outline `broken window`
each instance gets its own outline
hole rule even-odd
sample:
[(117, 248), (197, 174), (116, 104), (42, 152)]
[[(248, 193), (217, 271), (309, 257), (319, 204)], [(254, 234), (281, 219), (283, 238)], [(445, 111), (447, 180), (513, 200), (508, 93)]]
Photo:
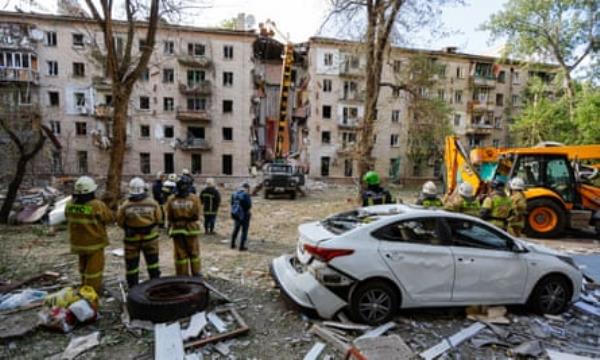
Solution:
[(325, 67), (326, 66), (332, 66), (333, 64), (333, 54), (331, 53), (325, 53), (323, 59)]
[(62, 174), (62, 158), (61, 153), (59, 150), (55, 150), (53, 151), (52, 152), (52, 173), (56, 175), (58, 174)]
[(104, 105), (108, 106), (112, 106), (113, 104), (113, 99), (112, 95), (110, 95), (106, 94), (104, 97)]
[(321, 176), (325, 177), (329, 176), (330, 157), (321, 157), (321, 165), (320, 170)]
[(233, 111), (233, 100), (223, 100), (222, 107), (223, 113), (232, 113)]
[(188, 87), (194, 87), (198, 86), (201, 82), (205, 80), (205, 72), (201, 70), (188, 70), (187, 73), (187, 79)]
[(512, 95), (512, 104), (513, 106), (517, 106), (519, 101), (518, 95)]
[(46, 31), (45, 36), (45, 45), (48, 46), (54, 47), (57, 46), (57, 33), (54, 31)]
[(493, 68), (492, 64), (488, 63), (476, 63), (475, 70), (475, 76), (478, 77), (492, 79), (494, 78), (493, 72)]
[(165, 68), (167, 69), (163, 69), (163, 83), (173, 83), (174, 81), (174, 69), (170, 68)]
[(73, 34), (72, 35), (72, 45), (75, 47), (84, 47), (84, 35), (80, 33), (75, 33)]
[(150, 108), (150, 100), (148, 96), (140, 96), (139, 99), (139, 109), (142, 110), (149, 110)]
[(503, 106), (504, 104), (504, 98), (503, 94), (496, 94), (496, 106)]
[(50, 76), (58, 76), (58, 65), (57, 61), (47, 61), (47, 74)]
[(344, 162), (344, 176), (349, 177), (351, 177), (353, 174), (353, 163), (352, 159), (345, 159)]
[(164, 137), (167, 138), (173, 138), (174, 136), (174, 127), (172, 126), (164, 126), (163, 131)]
[(138, 44), (138, 49), (140, 52), (144, 52), (143, 51), (146, 46), (146, 42), (145, 39), (139, 39)]
[(421, 218), (401, 221), (385, 226), (375, 231), (373, 235), (380, 240), (397, 242), (416, 243), (430, 245), (444, 245), (444, 241), (440, 238), (437, 230), (439, 227), (435, 218)]
[(169, 112), (174, 110), (174, 98), (170, 97), (164, 97), (163, 100), (163, 110), (165, 111), (169, 111)]
[(460, 126), (461, 120), (461, 115), (459, 114), (454, 114), (454, 126)]
[(172, 153), (164, 153), (163, 159), (164, 161), (164, 173), (165, 173), (169, 174), (174, 173), (174, 154)]
[(60, 133), (61, 135), (61, 125), (60, 121), (51, 121), (49, 122), (52, 133), (59, 135)]
[(140, 170), (142, 174), (150, 174), (151, 172), (150, 153), (140, 153)]
[(451, 231), (452, 243), (453, 246), (468, 247), (483, 249), (502, 250), (509, 250), (509, 243), (508, 239), (502, 236), (491, 228), (485, 225), (470, 221), (469, 220), (448, 218), (447, 221)]
[(166, 55), (173, 55), (174, 53), (174, 42), (172, 41), (164, 41), (163, 44), (163, 53)]
[(501, 128), (502, 126), (502, 117), (500, 116), (494, 118), (494, 124), (495, 128)]
[(205, 54), (205, 48), (204, 44), (198, 43), (188, 43), (188, 55), (193, 56), (204, 56)]
[(80, 174), (87, 174), (88, 172), (88, 156), (87, 151), (77, 151), (77, 169)]
[(356, 107), (345, 107), (343, 108), (342, 119), (342, 123), (347, 125), (356, 121), (357, 121), (358, 113), (358, 108)]
[(438, 99), (441, 101), (445, 101), (446, 96), (445, 95), (445, 89), (438, 89), (437, 92)]
[(392, 123), (398, 123), (400, 119), (400, 110), (392, 110), (391, 115), (391, 119)]
[(150, 75), (149, 70), (147, 67), (142, 73), (140, 76), (140, 80), (143, 81), (149, 81)]
[(323, 92), (331, 92), (332, 90), (332, 81), (329, 79), (324, 79), (323, 82)]
[(234, 55), (234, 49), (232, 45), (225, 45), (223, 48), (223, 55), (225, 59), (233, 59)]
[(357, 136), (356, 138), (356, 133), (351, 131), (346, 131), (341, 133), (342, 143), (342, 148), (346, 148), (355, 144), (356, 142)]
[(399, 134), (391, 134), (390, 139), (390, 143), (391, 147), (399, 147)]
[(205, 139), (205, 128), (203, 127), (195, 127), (189, 126), (187, 129), (187, 138), (190, 139)]
[(150, 126), (148, 125), (140, 125), (140, 137), (145, 138), (149, 138), (150, 136)]
[(226, 141), (232, 141), (233, 139), (233, 128), (229, 127), (224, 127), (222, 128), (223, 140)]
[(352, 81), (344, 81), (343, 96), (344, 99), (356, 99), (357, 95), (358, 88), (358, 84), (356, 82)]
[(329, 105), (323, 105), (322, 108), (322, 118), (325, 119), (331, 119), (331, 106)]
[(462, 90), (456, 90), (454, 94), (454, 102), (457, 104), (462, 104), (462, 98), (463, 94)]
[(400, 97), (401, 89), (397, 87), (393, 87), (392, 90), (392, 97), (396, 98)]
[(228, 87), (233, 86), (233, 72), (223, 72), (223, 86), (227, 86)]
[(226, 155), (222, 155), (222, 173), (225, 175), (232, 175), (233, 173), (233, 156), (228, 154)]
[(446, 76), (446, 69), (448, 67), (444, 64), (436, 64), (435, 69), (435, 71), (439, 78), (445, 78)]
[(500, 83), (505, 83), (506, 79), (506, 72), (503, 70), (498, 73), (497, 80)]
[(331, 140), (331, 132), (329, 131), (322, 131), (321, 134), (321, 140), (322, 144), (330, 144)]
[(87, 123), (85, 122), (77, 122), (75, 123), (76, 127), (76, 135), (79, 136), (86, 136), (87, 134)]
[(59, 96), (59, 92), (55, 91), (50, 91), (48, 92), (49, 102), (49, 106), (54, 107), (56, 107), (60, 105)]
[(73, 76), (76, 77), (84, 77), (85, 75), (85, 64), (80, 62), (74, 62), (73, 65)]
[(464, 68), (461, 66), (457, 66), (456, 71), (456, 78), (461, 79), (465, 77), (464, 72)]
[(187, 110), (192, 111), (200, 111), (205, 110), (206, 106), (206, 98), (192, 97), (191, 98), (187, 98)]
[(512, 83), (515, 84), (519, 84), (520, 82), (520, 75), (518, 71), (514, 71), (512, 74)]
[(200, 154), (192, 154), (191, 157), (191, 170), (192, 174), (201, 174), (202, 172), (202, 155)]
[(86, 105), (86, 101), (85, 94), (80, 92), (76, 92), (75, 94), (74, 92), (75, 104), (78, 107), (85, 107)]

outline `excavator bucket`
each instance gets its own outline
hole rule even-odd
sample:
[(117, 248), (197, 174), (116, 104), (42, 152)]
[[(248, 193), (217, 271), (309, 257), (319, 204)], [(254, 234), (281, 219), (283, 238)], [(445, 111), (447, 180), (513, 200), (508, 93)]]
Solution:
[(475, 190), (475, 193), (478, 193), (482, 181), (479, 175), (470, 162), (466, 151), (456, 136), (449, 136), (445, 138), (444, 160), (445, 164), (446, 194), (452, 194), (460, 183), (467, 182), (471, 184)]

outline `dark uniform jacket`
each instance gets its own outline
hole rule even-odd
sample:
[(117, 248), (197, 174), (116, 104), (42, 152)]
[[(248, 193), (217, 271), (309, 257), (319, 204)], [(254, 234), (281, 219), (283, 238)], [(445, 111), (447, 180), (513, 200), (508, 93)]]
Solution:
[(213, 186), (207, 186), (200, 194), (200, 200), (203, 206), (203, 211), (204, 215), (216, 215), (218, 211), (220, 205), (221, 199), (219, 191)]

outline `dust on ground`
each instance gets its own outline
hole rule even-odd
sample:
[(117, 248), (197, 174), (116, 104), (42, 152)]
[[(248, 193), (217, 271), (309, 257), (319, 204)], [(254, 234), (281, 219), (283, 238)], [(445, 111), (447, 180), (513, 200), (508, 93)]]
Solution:
[[(213, 285), (235, 300), (237, 307), (251, 329), (250, 334), (238, 338), (232, 349), (238, 358), (279, 359), (301, 359), (315, 341), (307, 332), (312, 322), (282, 299), (268, 272), (269, 265), (272, 259), (285, 253), (294, 253), (297, 240), (297, 228), (299, 224), (320, 219), (330, 214), (353, 208), (357, 205), (355, 188), (332, 186), (320, 191), (309, 191), (308, 196), (296, 200), (274, 199), (266, 200), (259, 196), (254, 197), (247, 253), (230, 249), (230, 234), (233, 224), (229, 217), (228, 192), (224, 192), (225, 205), (221, 207), (214, 236), (201, 235), (201, 255), (203, 272)], [(43, 359), (62, 352), (72, 337), (88, 334), (98, 329), (101, 333), (101, 345), (78, 357), (82, 359), (115, 359), (152, 358), (154, 341), (152, 332), (137, 333), (128, 331), (121, 322), (120, 303), (106, 292), (102, 305), (100, 320), (94, 324), (79, 328), (68, 335), (39, 330), (25, 337), (0, 345), (0, 358), (23, 359)], [(67, 282), (76, 284), (78, 280), (76, 256), (69, 253), (67, 234), (64, 228), (51, 235), (46, 226), (0, 227), (0, 279), (22, 279), (48, 270), (61, 272)], [(410, 338), (417, 328), (423, 330), (420, 336), (412, 336), (417, 347), (422, 348), (433, 345), (439, 337), (449, 335), (465, 326), (464, 311), (453, 309), (404, 311), (399, 315), (400, 333)], [(123, 232), (116, 227), (110, 227), (109, 232), (111, 243), (106, 252), (105, 286), (115, 293), (118, 281), (124, 277), (124, 258), (113, 255), (112, 250), (122, 247)], [(174, 275), (173, 249), (171, 241), (163, 231), (160, 240), (160, 262), (163, 275)], [(558, 247), (598, 247), (594, 242), (572, 239), (553, 243)], [(415, 201), (417, 190), (394, 189), (393, 193), (407, 202)], [(213, 351), (207, 358), (220, 358)], [(145, 275), (142, 264), (142, 280)]]

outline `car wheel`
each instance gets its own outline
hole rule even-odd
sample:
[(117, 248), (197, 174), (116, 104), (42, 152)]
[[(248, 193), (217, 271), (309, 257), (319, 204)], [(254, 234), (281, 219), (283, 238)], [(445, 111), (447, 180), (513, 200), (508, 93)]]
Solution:
[(395, 289), (390, 285), (383, 281), (370, 281), (359, 285), (352, 293), (350, 301), (350, 311), (351, 315), (355, 321), (372, 325), (380, 324), (389, 321), (394, 316), (399, 305), (399, 297)]
[(127, 306), (130, 316), (134, 319), (147, 320), (158, 323), (172, 321), (192, 315), (203, 310), (208, 306), (209, 300), (209, 293), (200, 277), (180, 276), (156, 278), (139, 284), (130, 289), (127, 298)]
[(571, 295), (571, 290), (567, 280), (560, 276), (548, 276), (539, 281), (532, 293), (528, 302), (530, 309), (534, 312), (541, 314), (559, 314), (565, 311), (569, 303)]
[(527, 208), (527, 215), (525, 227), (525, 233), (531, 237), (546, 238), (552, 238), (559, 237), (564, 231), (566, 224), (566, 217), (565, 212), (555, 201), (548, 199), (537, 199), (529, 202)]
[(297, 191), (293, 190), (290, 192), (290, 196), (291, 200), (295, 200), (296, 198), (296, 192)]

